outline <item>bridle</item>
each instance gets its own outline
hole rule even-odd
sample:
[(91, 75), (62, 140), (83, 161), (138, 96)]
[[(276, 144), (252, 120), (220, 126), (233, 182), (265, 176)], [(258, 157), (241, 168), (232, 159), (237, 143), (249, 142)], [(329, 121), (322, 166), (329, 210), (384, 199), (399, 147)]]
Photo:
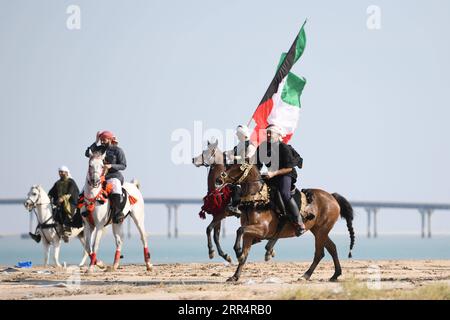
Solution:
[(50, 201), (47, 203), (38, 203), (38, 202), (41, 198), (41, 194), (39, 189), (38, 188), (34, 188), (32, 189), (37, 189), (38, 191), (38, 196), (35, 201), (34, 201), (29, 198), (26, 199), (31, 202), (32, 208), (32, 210), (36, 208), (36, 206), (41, 205), (47, 205), (51, 203)]
[(89, 186), (93, 188), (97, 188), (98, 187), (104, 182), (106, 173), (108, 169), (103, 165), (102, 171), (100, 177), (100, 179), (95, 183), (92, 181), (91, 176), (89, 172), (90, 168), (89, 167), (88, 172), (87, 181)]
[[(56, 228), (56, 224), (54, 220), (53, 214), (53, 210), (51, 210), (51, 212), (50, 217), (43, 222), (39, 221), (39, 216), (35, 208), (39, 205), (44, 206), (42, 205), (47, 205), (51, 204), (51, 201), (44, 203), (43, 202), (39, 203), (39, 201), (41, 198), (41, 194), (40, 190), (36, 188), (38, 191), (38, 196), (35, 201), (34, 201), (29, 198), (26, 199), (31, 202), (31, 208), (29, 211), (34, 213), (38, 222), (36, 229), (42, 229), (40, 230), (54, 228), (54, 229), (56, 233), (60, 238), (60, 236)], [(44, 232), (41, 232), (48, 244), (52, 243), (47, 237)]]
[[(240, 176), (234, 177), (229, 176), (226, 172), (222, 172), (221, 174), (221, 178), (224, 179), (228, 178), (229, 179), (231, 180), (233, 184), (239, 184), (243, 182), (247, 177), (252, 169), (253, 169), (253, 165), (249, 163), (244, 163), (240, 165), (240, 170), (242, 173)], [(254, 182), (260, 181), (263, 179), (257, 179), (259, 180), (255, 180)]]
[(203, 152), (201, 153), (202, 159), (202, 165), (208, 168), (209, 167), (211, 166), (210, 162), (215, 158), (215, 154), (216, 154), (217, 147), (214, 147), (212, 152), (208, 159), (207, 160), (209, 161), (205, 162), (204, 154)]

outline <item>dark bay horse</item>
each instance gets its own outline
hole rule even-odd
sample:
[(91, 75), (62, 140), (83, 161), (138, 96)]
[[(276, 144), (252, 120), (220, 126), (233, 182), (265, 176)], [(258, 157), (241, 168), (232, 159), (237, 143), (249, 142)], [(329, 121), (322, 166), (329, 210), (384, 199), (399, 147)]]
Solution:
[[(324, 256), (324, 248), (331, 254), (334, 263), (335, 271), (329, 281), (336, 281), (342, 272), (335, 244), (329, 237), (329, 233), (340, 216), (345, 219), (350, 236), (350, 258), (355, 239), (352, 223), (353, 217), (353, 209), (349, 202), (343, 197), (336, 193), (331, 194), (319, 189), (307, 189), (312, 196), (309, 210), (315, 215), (314, 219), (305, 222), (306, 230), (310, 230), (315, 237), (315, 252), (313, 261), (308, 270), (304, 273), (303, 277), (308, 280), (321, 260)], [(256, 241), (267, 239), (274, 244), (278, 238), (286, 238), (295, 237), (295, 229), (291, 223), (287, 223), (278, 231), (279, 215), (270, 208), (259, 209), (255, 208), (243, 209), (241, 217), (241, 226), (238, 230), (234, 248), (239, 262), (236, 272), (228, 281), (237, 281), (240, 277), (242, 269), (247, 259), (251, 246)], [(261, 190), (264, 182), (257, 167), (248, 163), (229, 166), (227, 170), (223, 172), (220, 179), (223, 184), (236, 182), (241, 179), (241, 185), (248, 195)]]
[[(209, 168), (207, 183), (208, 193), (217, 188), (217, 179), (220, 178), (221, 173), (225, 171), (225, 157), (222, 151), (218, 147), (218, 140), (214, 142), (208, 141), (207, 148), (198, 156), (192, 159), (193, 164), (197, 167), (203, 166)], [(224, 253), (221, 247), (220, 242), (221, 221), (227, 217), (235, 215), (231, 212), (224, 210), (222, 213), (213, 215), (213, 219), (206, 230), (208, 245), (209, 258), (212, 259), (215, 253), (211, 239), (211, 231), (214, 230), (214, 242), (217, 248), (219, 254), (222, 258), (231, 263), (232, 259), (228, 254)], [(267, 250), (265, 257), (266, 261), (275, 256), (273, 248), (275, 241), (273, 241), (270, 246), (270, 252)]]
[[(192, 159), (193, 164), (197, 167), (203, 166), (209, 168), (207, 181), (208, 193), (216, 189), (216, 180), (225, 169), (223, 152), (218, 147), (218, 140), (214, 142), (208, 141), (207, 149), (203, 151), (200, 155)], [(213, 215), (213, 219), (206, 229), (208, 245), (209, 258), (212, 259), (214, 256), (215, 251), (214, 251), (211, 239), (211, 231), (214, 230), (214, 242), (218, 251), (218, 253), (222, 258), (231, 263), (232, 261), (231, 257), (222, 250), (220, 243), (220, 239), (221, 221), (228, 216), (233, 215), (233, 214), (225, 210), (222, 213)]]

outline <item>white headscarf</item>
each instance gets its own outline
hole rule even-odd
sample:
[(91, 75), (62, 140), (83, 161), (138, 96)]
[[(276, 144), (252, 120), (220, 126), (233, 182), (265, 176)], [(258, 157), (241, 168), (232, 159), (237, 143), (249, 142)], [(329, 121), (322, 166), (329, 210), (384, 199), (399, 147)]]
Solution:
[(244, 125), (239, 125), (236, 129), (236, 134), (239, 133), (240, 133), (246, 137), (248, 140), (250, 137), (250, 131), (248, 127)]
[(265, 129), (268, 130), (270, 129), (270, 131), (276, 133), (280, 135), (280, 141), (285, 136), (285, 132), (284, 132), (283, 128), (280, 127), (274, 124), (271, 124)]
[(71, 178), (71, 176), (70, 171), (68, 167), (64, 165), (62, 165), (58, 170), (60, 171), (67, 172), (69, 178)]

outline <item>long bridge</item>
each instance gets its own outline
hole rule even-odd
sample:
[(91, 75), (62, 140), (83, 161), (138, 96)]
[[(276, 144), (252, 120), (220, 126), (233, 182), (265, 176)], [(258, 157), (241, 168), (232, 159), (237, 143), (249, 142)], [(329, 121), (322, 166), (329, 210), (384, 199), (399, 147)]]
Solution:
[[(411, 212), (418, 212), (421, 216), (421, 238), (432, 237), (431, 218), (434, 211), (441, 210), (450, 211), (450, 204), (426, 203), (396, 202), (355, 201), (349, 201), (354, 208), (361, 208), (365, 210), (367, 214), (367, 237), (378, 237), (377, 220), (377, 216), (381, 209), (391, 209), (408, 210)], [(198, 198), (144, 198), (145, 204), (152, 205), (165, 205), (167, 208), (167, 236), (176, 238), (179, 234), (178, 217), (178, 210), (181, 205), (198, 205), (199, 207), (203, 204), (202, 199)], [(0, 199), (0, 205), (23, 205), (24, 199)], [(34, 215), (30, 215), (29, 230), (33, 233), (33, 219)], [(128, 236), (130, 236), (130, 221), (128, 218)], [(225, 231), (223, 228), (222, 235), (225, 236)]]

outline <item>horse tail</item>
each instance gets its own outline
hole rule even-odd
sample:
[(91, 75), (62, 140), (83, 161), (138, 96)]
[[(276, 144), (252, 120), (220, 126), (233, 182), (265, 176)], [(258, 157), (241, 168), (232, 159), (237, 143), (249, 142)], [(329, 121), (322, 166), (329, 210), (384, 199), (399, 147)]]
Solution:
[(344, 197), (337, 193), (333, 193), (332, 195), (337, 201), (340, 207), (340, 212), (341, 218), (343, 218), (346, 220), (347, 226), (350, 236), (350, 248), (348, 256), (350, 259), (352, 256), (351, 251), (352, 251), (355, 241), (355, 235), (352, 223), (354, 216), (353, 208), (352, 207), (348, 200), (344, 198)]

